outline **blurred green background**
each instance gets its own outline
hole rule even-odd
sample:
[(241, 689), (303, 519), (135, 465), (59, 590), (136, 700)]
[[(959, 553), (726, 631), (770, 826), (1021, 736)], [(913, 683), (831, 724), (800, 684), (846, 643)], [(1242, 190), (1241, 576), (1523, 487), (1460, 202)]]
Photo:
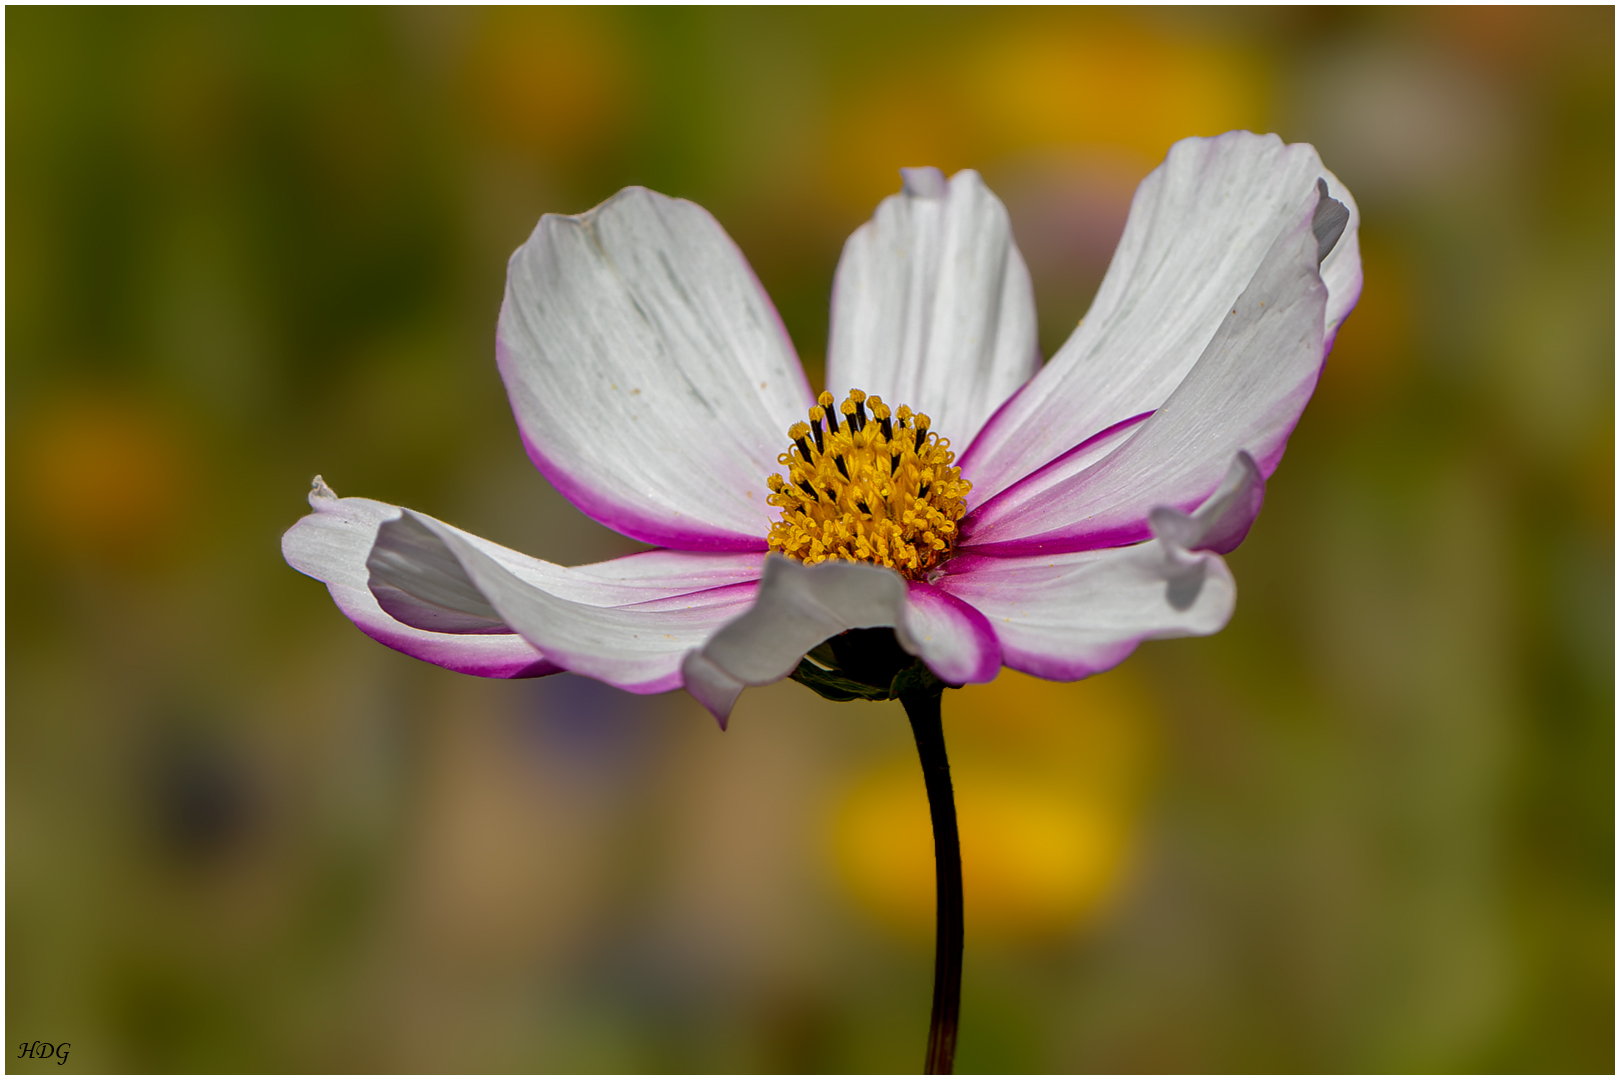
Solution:
[(946, 699), (969, 879), (962, 1071), (1613, 1071), (1614, 14), (1612, 9), (1266, 10), (133, 10), (7, 9), (7, 1041), (72, 1042), (66, 1070), (914, 1070), (921, 1062), (930, 988), (932, 901), (923, 794), (903, 716), (892, 704), (832, 706), (792, 683), (746, 693), (726, 735), (682, 694), (639, 699), (572, 676), (504, 684), (451, 675), (371, 643), (278, 554), (316, 471), (339, 491), (409, 505), (558, 563), (594, 561), (635, 547), (575, 513), (525, 461), (492, 360), (505, 260), (545, 211), (580, 212), (632, 182), (699, 201), (753, 261), (819, 385), (832, 273), (843, 241), (912, 164), (978, 168), (1006, 202), (1036, 284), (1047, 356), (1084, 312), (1117, 237), (1132, 189), (1177, 137), (1245, 127), (1313, 143), (1362, 204), (1366, 285), (1247, 544), (1230, 559), (1241, 588), (1236, 618), (1217, 638), (1150, 644), (1115, 672), (1072, 686), (1004, 676)]

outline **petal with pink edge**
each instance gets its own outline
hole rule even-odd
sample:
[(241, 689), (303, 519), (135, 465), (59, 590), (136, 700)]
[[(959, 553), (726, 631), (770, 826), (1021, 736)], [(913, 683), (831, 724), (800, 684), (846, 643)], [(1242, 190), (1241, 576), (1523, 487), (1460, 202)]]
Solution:
[(1183, 381), (1258, 270), (1279, 234), (1295, 228), (1299, 209), (1323, 179), (1331, 197), (1346, 208), (1347, 220), (1319, 269), (1327, 291), (1319, 334), (1323, 355), (1360, 294), (1359, 212), (1353, 199), (1307, 144), (1285, 145), (1277, 136), (1238, 131), (1211, 138), (1190, 138), (1173, 145), (1166, 159), (1138, 188), (1121, 242), (1089, 313), (1052, 360), (992, 418), (962, 457), (963, 470), (975, 480), (969, 508), (978, 506), (1099, 431), (1130, 416), (1159, 409)]
[(326, 583), (337, 607), (367, 635), (395, 650), (457, 672), (493, 678), (520, 678), (550, 674), (560, 670), (529, 643), (502, 625), (497, 633), (486, 623), (481, 632), (441, 632), (402, 622), (385, 611), (369, 587), (366, 560), (380, 524), (398, 514), (398, 508), (364, 499), (340, 499), (317, 477), (309, 500), (316, 512), (302, 519), (283, 535), (283, 557), (297, 570)]
[[(328, 582), (341, 607), (370, 635), (401, 651), (459, 671), (505, 677), (583, 669), (522, 636), (463, 565), (465, 550), (476, 551), (521, 587), (576, 606), (624, 612), (643, 622), (687, 618), (686, 613), (723, 609), (709, 628), (745, 607), (761, 571), (762, 554), (653, 551), (581, 567), (563, 567), (517, 553), (427, 517), (370, 499), (340, 499), (318, 479), (310, 501), (316, 512), (296, 524), (283, 539), (284, 552), (295, 569)], [(673, 688), (678, 655), (651, 679), (615, 683), (644, 692)]]
[[(609, 605), (565, 597), (564, 590), (591, 597), (623, 597), (628, 590), (624, 584), (582, 578), (573, 590), (549, 589), (536, 581), (543, 575), (521, 573), (494, 545), (407, 509), (400, 518), (379, 530), (379, 543), (397, 550), (420, 545), (423, 531), (432, 535), (451, 555), (466, 583), (479, 594), (499, 618), (558, 666), (636, 693), (655, 693), (681, 687), (680, 660), (719, 628), (751, 607), (758, 585), (754, 576), (725, 585), (693, 588), (708, 575), (705, 567), (690, 577), (681, 573), (661, 590), (649, 590), (642, 579), (632, 589), (644, 597), (638, 601)], [(694, 564), (728, 556), (684, 553)], [(377, 575), (379, 559), (370, 564)]]
[(1226, 625), (1235, 604), (1235, 583), (1219, 555), (1187, 552), (1175, 543), (1155, 540), (1132, 547), (1040, 557), (962, 557), (951, 565), (958, 570), (935, 584), (981, 611), (999, 639), (1003, 664), (1042, 678), (1066, 681), (1081, 679), (1119, 664), (1144, 640), (1213, 634)]
[(1233, 461), (1222, 484), (1208, 500), (1192, 514), (1169, 507), (1155, 507), (1149, 514), (1149, 524), (1155, 536), (1175, 543), (1188, 550), (1208, 550), (1222, 555), (1236, 549), (1246, 537), (1262, 506), (1265, 492), (1265, 480), (1258, 466), (1248, 453), (1240, 451)]
[(1006, 210), (974, 170), (963, 170), (947, 181), (937, 168), (904, 169), (902, 192), (887, 198), (846, 243), (835, 278), (826, 385), (839, 398), (853, 386), (882, 397), (892, 406), (904, 404), (929, 415), (935, 430), (965, 448), (996, 408), (1031, 377), (1039, 365), (1036, 316), (1029, 273), (1015, 244)]
[(903, 650), (922, 659), (942, 680), (955, 684), (990, 681), (999, 669), (1000, 657), (994, 636), (983, 616), (963, 601), (922, 583), (908, 582), (888, 568), (840, 561), (808, 566), (774, 554), (768, 558), (756, 603), (744, 614), (728, 624), (688, 657), (684, 666), (686, 688), (724, 724), (743, 687), (765, 685), (787, 677), (814, 646), (851, 628), (890, 626)]
[(1278, 238), (1249, 285), (1231, 307), (1202, 356), (1168, 400), (1111, 454), (1077, 471), (1062, 457), (971, 511), (962, 523), (961, 545), (981, 554), (1030, 555), (1116, 547), (1146, 539), (1151, 533), (1147, 514), (1161, 504), (1186, 512), (1200, 506), (1220, 486), (1235, 455), (1246, 450), (1265, 477), (1275, 468), (1290, 434), (1317, 383), (1322, 357), (1322, 312), (1328, 295), (1317, 271), (1318, 240), (1312, 228), (1319, 196), (1313, 188), (1306, 203), (1296, 211), (1293, 227)]
[[(774, 554), (768, 555), (756, 602), (697, 648), (685, 662), (686, 687), (723, 725), (744, 686), (774, 683), (792, 672), (804, 654), (826, 639), (852, 628), (898, 625), (905, 602), (906, 582), (892, 570), (866, 564), (838, 561), (811, 566)], [(897, 629), (901, 646), (915, 655), (913, 644)]]
[(574, 505), (611, 528), (645, 542), (686, 550), (762, 550), (772, 517), (765, 483), (786, 443), (786, 430), (814, 402), (778, 314), (740, 252), (718, 223), (698, 205), (632, 186), (580, 216), (546, 215), (511, 260), (497, 335), (497, 361), (527, 449), (536, 466)]
[(906, 633), (916, 652), (942, 681), (954, 685), (989, 682), (998, 675), (1002, 662), (999, 641), (985, 616), (971, 605), (935, 586), (919, 582), (910, 582), (907, 595), (907, 609), (904, 622)]

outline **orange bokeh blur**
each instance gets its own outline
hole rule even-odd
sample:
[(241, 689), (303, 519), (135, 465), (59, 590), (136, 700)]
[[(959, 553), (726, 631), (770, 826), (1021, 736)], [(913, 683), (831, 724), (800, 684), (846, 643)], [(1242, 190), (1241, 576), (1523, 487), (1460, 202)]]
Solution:
[(62, 554), (140, 555), (181, 528), (189, 497), (194, 494), (194, 468), (174, 422), (148, 403), (99, 396), (93, 391), (64, 397), (33, 416), (10, 464), (17, 469), (27, 493), (29, 511), (18, 522)]

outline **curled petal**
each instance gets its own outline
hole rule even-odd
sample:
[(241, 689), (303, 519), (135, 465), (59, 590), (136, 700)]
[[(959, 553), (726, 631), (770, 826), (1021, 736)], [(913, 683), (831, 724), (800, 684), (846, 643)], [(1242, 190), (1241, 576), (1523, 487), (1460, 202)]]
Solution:
[(1029, 274), (1013, 239), (1006, 209), (973, 170), (963, 170), (947, 181), (937, 168), (905, 169), (902, 192), (887, 198), (846, 243), (835, 278), (826, 385), (837, 396), (854, 386), (929, 414), (937, 430), (964, 449), (996, 408), (1031, 377), (1039, 364), (1036, 316)]
[(959, 599), (925, 585), (907, 582), (892, 570), (866, 564), (838, 561), (809, 566), (775, 555), (768, 556), (758, 595), (752, 606), (687, 657), (683, 669), (687, 689), (724, 724), (744, 686), (765, 685), (787, 677), (806, 653), (822, 642), (849, 629), (889, 626), (904, 651), (919, 657), (943, 680), (954, 683), (989, 681), (999, 669), (999, 652), (983, 616)]
[[(422, 515), (406, 510), (405, 515), (437, 537), (459, 564), (466, 578), (502, 620), (558, 666), (636, 693), (654, 693), (680, 687), (680, 659), (718, 628), (751, 606), (757, 582), (751, 578), (728, 585), (696, 589), (681, 575), (662, 594), (629, 604), (607, 605), (568, 598), (535, 582), (532, 575), (522, 575), (481, 540)], [(583, 592), (614, 594), (592, 581)], [(703, 554), (686, 553), (689, 559), (703, 560)]]
[[(340, 499), (318, 480), (310, 501), (316, 510), (285, 535), (283, 549), (294, 568), (328, 583), (339, 606), (371, 636), (403, 652), (460, 671), (508, 678), (571, 669), (639, 693), (677, 688), (680, 656), (714, 628), (747, 607), (757, 584), (762, 555), (653, 551), (581, 567), (563, 567), (517, 553), (417, 513), (367, 499)], [(605, 620), (622, 636), (593, 651), (579, 640), (587, 628)], [(550, 604), (556, 609), (550, 624), (535, 629), (531, 608)]]
[(999, 641), (984, 615), (968, 603), (932, 585), (912, 581), (908, 587), (905, 623), (906, 632), (917, 653), (941, 680), (954, 685), (988, 682), (994, 679), (1000, 670), (1002, 660)]
[(1249, 452), (1263, 477), (1273, 470), (1320, 374), (1324, 307), (1328, 297), (1318, 272), (1318, 239), (1312, 227), (1320, 196), (1313, 187), (1306, 203), (1296, 209), (1292, 227), (1278, 237), (1242, 295), (1232, 305), (1198, 361), (1167, 401), (1106, 457), (1088, 464), (1061, 458), (1011, 486), (970, 513), (963, 523), (962, 543), (980, 553), (1006, 555), (1045, 554), (1116, 547), (1146, 539), (1152, 534), (1147, 515), (1157, 505), (1188, 511), (1203, 504), (1219, 486), (1237, 452)]
[(1247, 452), (1240, 451), (1233, 461), (1222, 484), (1196, 512), (1189, 514), (1171, 507), (1157, 507), (1149, 513), (1150, 525), (1156, 537), (1176, 544), (1186, 550), (1206, 550), (1224, 554), (1236, 549), (1246, 537), (1261, 508), (1265, 491), (1265, 481), (1258, 466)]
[(1212, 634), (1224, 627), (1234, 609), (1236, 585), (1219, 555), (1187, 551), (1175, 543), (1155, 540), (1125, 548), (1041, 557), (964, 557), (952, 566), (959, 570), (936, 584), (982, 612), (999, 641), (1005, 665), (1045, 679), (1078, 680), (1119, 664), (1144, 640)]
[(729, 716), (746, 684), (709, 658), (701, 651), (693, 651), (684, 658), (682, 668), (683, 684), (688, 693), (712, 713), (723, 731), (727, 727)]
[[(486, 620), (475, 632), (449, 631), (403, 621), (388, 612), (368, 585), (367, 558), (381, 523), (399, 515), (399, 508), (365, 499), (340, 499), (317, 477), (309, 500), (315, 512), (301, 520), (285, 533), (281, 545), (287, 562), (301, 572), (325, 582), (338, 608), (369, 636), (392, 649), (454, 671), (493, 678), (520, 678), (550, 674), (560, 670), (524, 639), (501, 623), (492, 628)], [(476, 613), (465, 613), (470, 624)]]
[[(807, 652), (821, 642), (850, 628), (895, 626), (905, 597), (905, 581), (890, 569), (848, 562), (831, 562), (812, 567), (774, 554), (767, 557), (757, 599), (748, 610), (719, 630), (685, 661), (686, 687), (724, 724), (737, 697), (745, 685), (766, 685), (788, 676)], [(902, 646), (914, 654), (916, 649), (897, 631)]]
[(1248, 288), (1279, 234), (1294, 230), (1302, 203), (1315, 207), (1318, 181), (1345, 212), (1344, 224), (1324, 259), (1318, 260), (1326, 294), (1318, 326), (1319, 364), (1360, 293), (1359, 212), (1347, 190), (1326, 170), (1312, 147), (1241, 131), (1180, 141), (1137, 189), (1123, 237), (1089, 313), (1052, 360), (992, 418), (963, 457), (963, 470), (975, 483), (969, 506), (978, 506), (1088, 438), (1123, 419), (1160, 408), (1185, 379), (1242, 293)]
[(497, 360), (527, 449), (536, 466), (574, 505), (611, 528), (645, 542), (685, 550), (762, 550), (772, 514), (765, 483), (785, 442), (786, 430), (814, 401), (776, 311), (742, 255), (717, 222), (698, 205), (629, 187), (585, 215), (546, 215), (511, 260), (497, 335)]

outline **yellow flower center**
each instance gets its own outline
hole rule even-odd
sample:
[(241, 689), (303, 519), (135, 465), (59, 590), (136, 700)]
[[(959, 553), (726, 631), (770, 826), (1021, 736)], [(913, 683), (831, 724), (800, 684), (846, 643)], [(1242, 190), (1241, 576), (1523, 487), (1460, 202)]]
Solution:
[(788, 431), (794, 447), (777, 459), (787, 472), (770, 476), (768, 502), (781, 510), (781, 520), (773, 525), (767, 538), (770, 549), (811, 565), (835, 559), (889, 566), (911, 580), (925, 580), (930, 570), (950, 555), (971, 483), (962, 479), (948, 441), (929, 431), (930, 418), (903, 405), (893, 411), (879, 398), (853, 389), (836, 412), (832, 393), (823, 392), (809, 412), (809, 423), (795, 423)]

